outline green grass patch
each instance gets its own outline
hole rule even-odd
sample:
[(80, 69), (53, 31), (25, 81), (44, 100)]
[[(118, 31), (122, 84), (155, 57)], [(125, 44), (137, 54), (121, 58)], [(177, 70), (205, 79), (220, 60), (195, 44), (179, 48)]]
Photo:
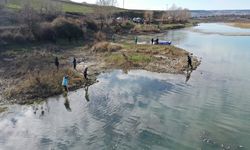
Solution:
[(12, 4), (10, 3), (5, 6), (10, 9), (17, 10), (21, 9), (21, 6), (17, 4)]
[(92, 13), (94, 12), (94, 8), (82, 5), (75, 4), (63, 3), (62, 8), (63, 6), (63, 11), (65, 12), (69, 12), (84, 13)]
[(134, 54), (130, 56), (129, 55), (129, 60), (135, 63), (148, 63), (152, 61), (153, 59), (153, 58), (147, 55), (141, 54)]
[(107, 56), (105, 60), (107, 61), (105, 62), (112, 64), (121, 65), (126, 62), (126, 61), (123, 55), (119, 53), (120, 54), (112, 54)]

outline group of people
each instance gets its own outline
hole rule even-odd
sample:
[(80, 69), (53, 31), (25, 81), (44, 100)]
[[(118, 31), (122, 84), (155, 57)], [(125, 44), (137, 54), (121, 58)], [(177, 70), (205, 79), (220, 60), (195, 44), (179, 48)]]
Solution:
[(156, 39), (152, 38), (151, 40), (151, 44), (154, 45), (154, 44), (157, 45), (159, 44), (159, 39), (158, 38)]
[[(68, 88), (69, 81), (69, 77), (68, 75), (64, 75), (62, 82), (62, 86), (63, 86), (65, 91), (67, 92), (69, 91)], [(86, 79), (84, 80), (88, 80), (88, 68), (86, 65), (83, 70), (83, 77)], [(55, 62), (54, 62), (57, 69), (58, 71), (59, 69), (59, 63), (60, 65), (59, 60), (57, 56), (55, 59)], [(77, 70), (76, 69), (77, 63), (75, 56), (73, 59), (73, 69)]]

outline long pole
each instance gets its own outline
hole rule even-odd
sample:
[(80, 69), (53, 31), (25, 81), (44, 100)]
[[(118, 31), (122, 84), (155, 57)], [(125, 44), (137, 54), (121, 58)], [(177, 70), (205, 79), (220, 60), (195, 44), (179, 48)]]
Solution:
[(123, 0), (123, 10), (125, 5), (124, 4), (125, 4), (124, 0)]

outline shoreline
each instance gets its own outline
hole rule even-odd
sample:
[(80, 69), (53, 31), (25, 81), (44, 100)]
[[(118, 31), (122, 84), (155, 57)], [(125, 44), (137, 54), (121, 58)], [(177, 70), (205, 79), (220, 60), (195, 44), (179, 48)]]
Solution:
[[(3, 96), (0, 102), (4, 104), (29, 104), (41, 101), (52, 96), (63, 94), (61, 83), (62, 77), (65, 73), (70, 74), (70, 83), (69, 87), (71, 91), (87, 86), (89, 86), (97, 82), (97, 76), (101, 73), (116, 69), (121, 69), (126, 73), (128, 70), (141, 69), (153, 72), (163, 73), (182, 74), (186, 69), (186, 57), (188, 52), (175, 46), (157, 45), (138, 45), (122, 42), (115, 43), (107, 42), (100, 42), (95, 44), (86, 46), (79, 46), (72, 48), (66, 48), (58, 52), (52, 52), (45, 48), (43, 52), (34, 50), (35, 49), (41, 49), (42, 46), (32, 47), (33, 50), (21, 54), (14, 51), (2, 54), (0, 54), (6, 58), (1, 61), (1, 68), (4, 72), (2, 77), (4, 82), (0, 86), (1, 92)], [(63, 69), (58, 72), (55, 71), (55, 67), (53, 63), (54, 56), (58, 56), (61, 62)], [(90, 80), (84, 80), (82, 73), (83, 68), (86, 64), (89, 68)], [(72, 69), (71, 60), (74, 56), (78, 60), (77, 71)], [(201, 64), (197, 57), (193, 57), (194, 70)], [(52, 45), (56, 48), (60, 49), (60, 46)]]

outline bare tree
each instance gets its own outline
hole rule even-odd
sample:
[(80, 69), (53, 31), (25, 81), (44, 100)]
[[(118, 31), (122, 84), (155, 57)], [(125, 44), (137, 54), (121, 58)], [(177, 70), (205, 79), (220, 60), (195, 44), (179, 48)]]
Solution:
[(109, 20), (110, 20), (114, 11), (114, 9), (112, 8), (107, 8), (110, 6), (116, 6), (117, 2), (117, 0), (97, 0), (96, 3), (97, 4), (99, 5), (97, 12), (98, 15), (100, 19), (101, 23), (101, 31), (103, 28), (104, 24), (108, 25), (109, 24)]
[(191, 16), (191, 14), (189, 10), (188, 9), (184, 9), (180, 7), (177, 7), (174, 3), (162, 16), (162, 22), (171, 23), (184, 23), (188, 21), (188, 20)]
[(40, 20), (40, 18), (37, 11), (34, 9), (34, 5), (33, 7), (32, 4), (31, 0), (26, 0), (23, 4), (22, 8), (19, 14), (19, 18), (22, 24), (23, 23), (27, 27), (30, 32), (32, 32), (36, 29), (34, 29), (37, 24)]
[(117, 4), (117, 0), (97, 0), (96, 3), (97, 4), (101, 6), (116, 6)]
[(153, 11), (145, 11), (144, 14), (144, 18), (147, 23), (151, 23), (153, 21), (153, 17), (154, 13)]

